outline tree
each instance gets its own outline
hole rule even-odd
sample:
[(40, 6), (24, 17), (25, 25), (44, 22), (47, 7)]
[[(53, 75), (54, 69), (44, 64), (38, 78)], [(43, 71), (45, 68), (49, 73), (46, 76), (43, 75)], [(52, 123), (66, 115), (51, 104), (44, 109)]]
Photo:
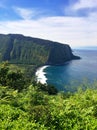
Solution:
[(1, 64), (0, 69), (0, 84), (6, 86), (7, 84), (7, 74), (9, 70), (8, 66), (8, 62), (5, 62)]
[(21, 90), (24, 88), (25, 82), (25, 78), (24, 78), (22, 73), (19, 71), (15, 72), (11, 71), (13, 72), (9, 72), (7, 75), (7, 85), (11, 87), (12, 88), (16, 89)]
[(46, 92), (50, 95), (56, 95), (58, 92), (57, 88), (52, 85), (46, 84), (41, 84), (40, 82), (35, 84), (37, 85), (37, 86), (39, 90)]
[(15, 89), (18, 89), (19, 91), (23, 89), (26, 83), (25, 77), (24, 77), (23, 73), (20, 73), (22, 72), (17, 70), (15, 71), (10, 71), (12, 70), (8, 67), (8, 63), (6, 62), (5, 62), (1, 64), (0, 69), (0, 84), (3, 86), (8, 86)]

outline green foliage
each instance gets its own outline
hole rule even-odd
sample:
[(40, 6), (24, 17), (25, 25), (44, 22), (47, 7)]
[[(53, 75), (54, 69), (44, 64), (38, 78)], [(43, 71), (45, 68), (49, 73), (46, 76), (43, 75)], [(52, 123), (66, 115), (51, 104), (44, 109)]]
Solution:
[(25, 84), (26, 84), (25, 81), (25, 79), (23, 75), (20, 71), (11, 71), (8, 66), (8, 62), (5, 62), (1, 64), (0, 69), (0, 84), (3, 86), (8, 86), (15, 89), (22, 90), (23, 89)]
[(41, 84), (39, 81), (38, 83), (35, 81), (32, 82), (34, 86), (37, 86), (38, 90), (46, 92), (50, 95), (56, 95), (58, 92), (57, 88), (52, 85), (46, 84)]
[(11, 72), (7, 74), (7, 86), (11, 86), (9, 87), (20, 90), (24, 88), (25, 82), (23, 75), (21, 72)]
[[(49, 95), (39, 90), (37, 86), (30, 85), (29, 87), (21, 91), (20, 92), (11, 88), (0, 86), (0, 130), (26, 130), (35, 130), (33, 129), (40, 130), (96, 130), (97, 128), (97, 89), (86, 89), (84, 92), (81, 88), (77, 91), (79, 92), (64, 94), (66, 93), (59, 93), (56, 95)], [(96, 82), (92, 85), (96, 88), (97, 88), (97, 82)]]
[[(48, 59), (49, 51), (50, 48), (48, 44), (51, 41), (48, 41), (35, 38), (25, 37), (22, 35), (8, 34), (10, 35), (0, 35), (0, 61), (4, 61), (8, 60), (10, 63), (31, 64), (36, 65), (38, 66), (43, 64), (46, 63), (47, 59)], [(45, 44), (46, 42), (47, 44)]]
[(6, 84), (7, 80), (6, 82), (7, 77), (8, 69), (9, 71), (7, 64), (7, 62), (5, 62), (5, 63), (1, 65), (0, 70), (0, 84), (2, 85), (6, 85)]
[(33, 82), (33, 84), (25, 87), (26, 81), (22, 74), (19, 70), (13, 71), (10, 68), (8, 62), (4, 62), (6, 63), (1, 64), (0, 69), (0, 117), (0, 130), (52, 130), (96, 130), (97, 128), (97, 81), (96, 81), (92, 84), (87, 83), (83, 82), (81, 86), (83, 88), (79, 88), (77, 92), (73, 93), (66, 93), (62, 92), (58, 93), (56, 89), (52, 86), (47, 85), (43, 85), (40, 83)]

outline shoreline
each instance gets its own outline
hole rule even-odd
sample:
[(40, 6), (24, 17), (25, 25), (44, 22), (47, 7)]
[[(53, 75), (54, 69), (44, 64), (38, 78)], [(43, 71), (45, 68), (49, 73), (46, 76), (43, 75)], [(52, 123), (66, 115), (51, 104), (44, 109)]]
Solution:
[(36, 81), (42, 83), (43, 84), (47, 84), (47, 81), (46, 83), (47, 79), (45, 75), (47, 73), (44, 72), (44, 68), (45, 70), (48, 66), (49, 65), (45, 65), (43, 66), (42, 66), (38, 68), (37, 69), (35, 73)]
[(80, 60), (81, 58), (77, 59), (74, 59), (66, 61), (62, 63), (56, 64), (47, 64), (49, 63), (45, 64), (35, 67), (34, 76), (35, 74), (36, 80), (37, 82), (41, 82), (43, 84), (47, 84), (46, 80), (47, 81), (46, 75), (45, 77), (46, 72), (45, 74), (44, 69), (45, 69), (49, 66), (63, 66), (69, 64), (71, 62), (73, 61), (71, 60)]

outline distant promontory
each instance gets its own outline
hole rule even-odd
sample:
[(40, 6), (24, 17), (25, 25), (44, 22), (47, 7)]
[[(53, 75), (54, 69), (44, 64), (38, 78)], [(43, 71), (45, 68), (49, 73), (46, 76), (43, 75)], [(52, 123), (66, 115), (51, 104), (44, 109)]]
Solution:
[(47, 40), (39, 39), (40, 38), (27, 37), (20, 34), (7, 34), (9, 35), (0, 34), (0, 61), (9, 61), (9, 63), (22, 64), (31, 64), (39, 66), (42, 65), (46, 64), (53, 65), (62, 64), (73, 59), (80, 59), (80, 57), (78, 56), (73, 55), (72, 51), (69, 45), (60, 43)]

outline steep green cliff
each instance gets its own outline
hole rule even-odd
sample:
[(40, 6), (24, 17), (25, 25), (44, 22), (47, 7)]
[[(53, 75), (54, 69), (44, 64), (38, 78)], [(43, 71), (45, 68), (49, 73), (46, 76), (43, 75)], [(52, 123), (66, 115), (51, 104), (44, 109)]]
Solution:
[(49, 64), (61, 64), (65, 62), (70, 60), (80, 58), (73, 55), (71, 49), (68, 44), (63, 44), (46, 40), (35, 38), (30, 37), (26, 37), (22, 35), (18, 34), (10, 34), (6, 35), (0, 34), (0, 61), (4, 61), (8, 60), (11, 63), (28, 64), (38, 65)]
[(53, 47), (51, 48), (49, 56), (47, 62), (47, 64), (56, 65), (60, 64), (64, 64), (64, 63), (73, 59), (80, 59), (80, 57), (76, 56), (74, 56), (71, 49), (69, 45), (65, 44), (64, 46), (64, 44), (54, 43)]

